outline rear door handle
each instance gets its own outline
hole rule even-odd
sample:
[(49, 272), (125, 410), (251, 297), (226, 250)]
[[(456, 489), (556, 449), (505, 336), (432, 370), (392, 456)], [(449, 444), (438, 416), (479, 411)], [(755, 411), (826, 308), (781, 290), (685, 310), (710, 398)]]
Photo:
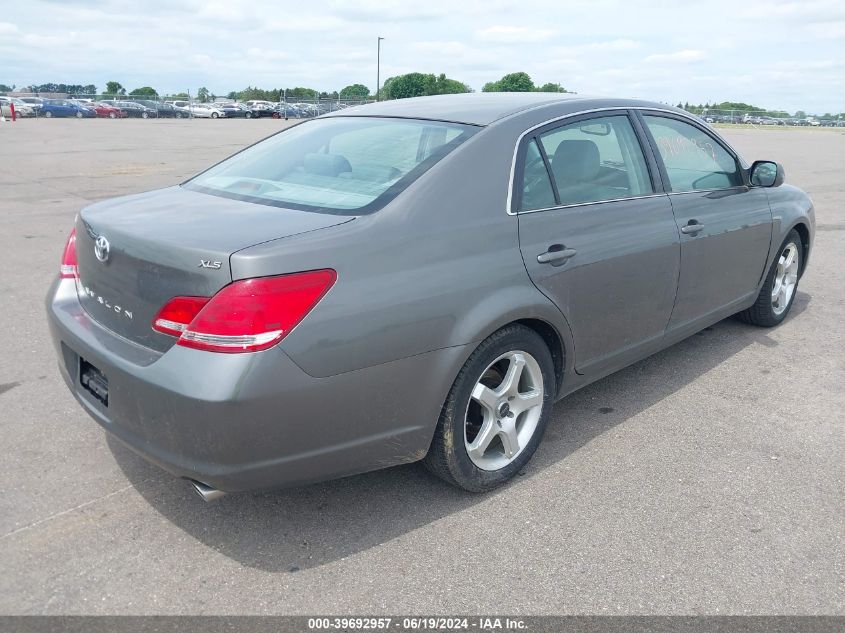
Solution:
[(681, 233), (688, 235), (694, 235), (698, 233), (704, 229), (704, 225), (699, 223), (695, 220), (690, 220), (687, 225), (680, 228)]
[(577, 254), (577, 250), (568, 248), (560, 244), (554, 244), (549, 247), (547, 251), (538, 255), (537, 257), (537, 261), (544, 264), (548, 263), (554, 266), (561, 265), (566, 261)]

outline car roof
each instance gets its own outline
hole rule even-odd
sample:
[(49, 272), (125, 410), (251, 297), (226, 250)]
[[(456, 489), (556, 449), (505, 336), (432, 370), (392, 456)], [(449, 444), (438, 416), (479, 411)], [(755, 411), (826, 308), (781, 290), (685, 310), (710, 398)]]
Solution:
[(379, 116), (438, 120), (485, 126), (511, 115), (543, 106), (558, 104), (570, 112), (607, 107), (649, 107), (676, 110), (673, 106), (651, 102), (632, 99), (619, 99), (563, 93), (512, 92), (508, 93), (473, 93), (442, 95), (391, 100), (348, 108), (323, 116)]

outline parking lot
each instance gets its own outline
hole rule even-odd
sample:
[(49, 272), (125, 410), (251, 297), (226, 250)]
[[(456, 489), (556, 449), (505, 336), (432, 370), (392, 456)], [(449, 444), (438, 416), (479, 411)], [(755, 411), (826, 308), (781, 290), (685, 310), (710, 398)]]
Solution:
[(76, 211), (92, 201), (173, 184), (287, 124), (277, 120), (66, 120), (0, 123), (0, 186), (3, 324), (0, 361), (0, 614), (311, 614), (315, 613), (690, 614), (845, 614), (845, 182), (842, 177), (845, 129), (724, 129), (724, 135), (747, 159), (766, 158), (784, 163), (788, 181), (807, 190), (815, 201), (818, 224), (814, 248), (791, 315), (781, 327), (766, 331), (729, 319), (558, 402), (543, 445), (520, 478), (492, 494), (472, 495), (450, 488), (415, 464), (298, 489), (230, 496), (206, 505), (187, 484), (151, 466), (108, 437), (76, 404), (59, 376), (42, 304)]

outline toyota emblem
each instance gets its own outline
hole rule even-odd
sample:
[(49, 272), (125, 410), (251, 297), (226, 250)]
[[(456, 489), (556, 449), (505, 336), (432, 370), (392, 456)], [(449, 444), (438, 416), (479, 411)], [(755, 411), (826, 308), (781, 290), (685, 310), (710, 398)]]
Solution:
[(108, 241), (104, 236), (101, 235), (96, 238), (94, 246), (94, 251), (95, 255), (99, 261), (104, 262), (108, 260), (110, 249), (110, 245)]

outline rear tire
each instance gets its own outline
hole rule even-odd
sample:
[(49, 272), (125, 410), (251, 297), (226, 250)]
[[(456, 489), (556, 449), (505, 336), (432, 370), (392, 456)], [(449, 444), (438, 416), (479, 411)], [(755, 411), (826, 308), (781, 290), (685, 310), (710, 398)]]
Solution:
[(519, 472), (531, 458), (539, 445), (549, 418), (555, 395), (555, 372), (551, 354), (543, 339), (535, 331), (520, 325), (510, 325), (498, 331), (483, 341), (468, 359), (456, 378), (444, 405), (424, 464), (433, 474), (458, 487), (471, 492), (484, 492), (500, 486)]
[(795, 298), (804, 256), (802, 240), (797, 231), (793, 229), (788, 235), (769, 271), (755, 303), (749, 308), (737, 314), (738, 318), (747, 323), (763, 327), (773, 327), (783, 322), (790, 310)]
[(52, 112), (48, 111), (44, 113), (44, 116), (47, 118), (52, 118)]

